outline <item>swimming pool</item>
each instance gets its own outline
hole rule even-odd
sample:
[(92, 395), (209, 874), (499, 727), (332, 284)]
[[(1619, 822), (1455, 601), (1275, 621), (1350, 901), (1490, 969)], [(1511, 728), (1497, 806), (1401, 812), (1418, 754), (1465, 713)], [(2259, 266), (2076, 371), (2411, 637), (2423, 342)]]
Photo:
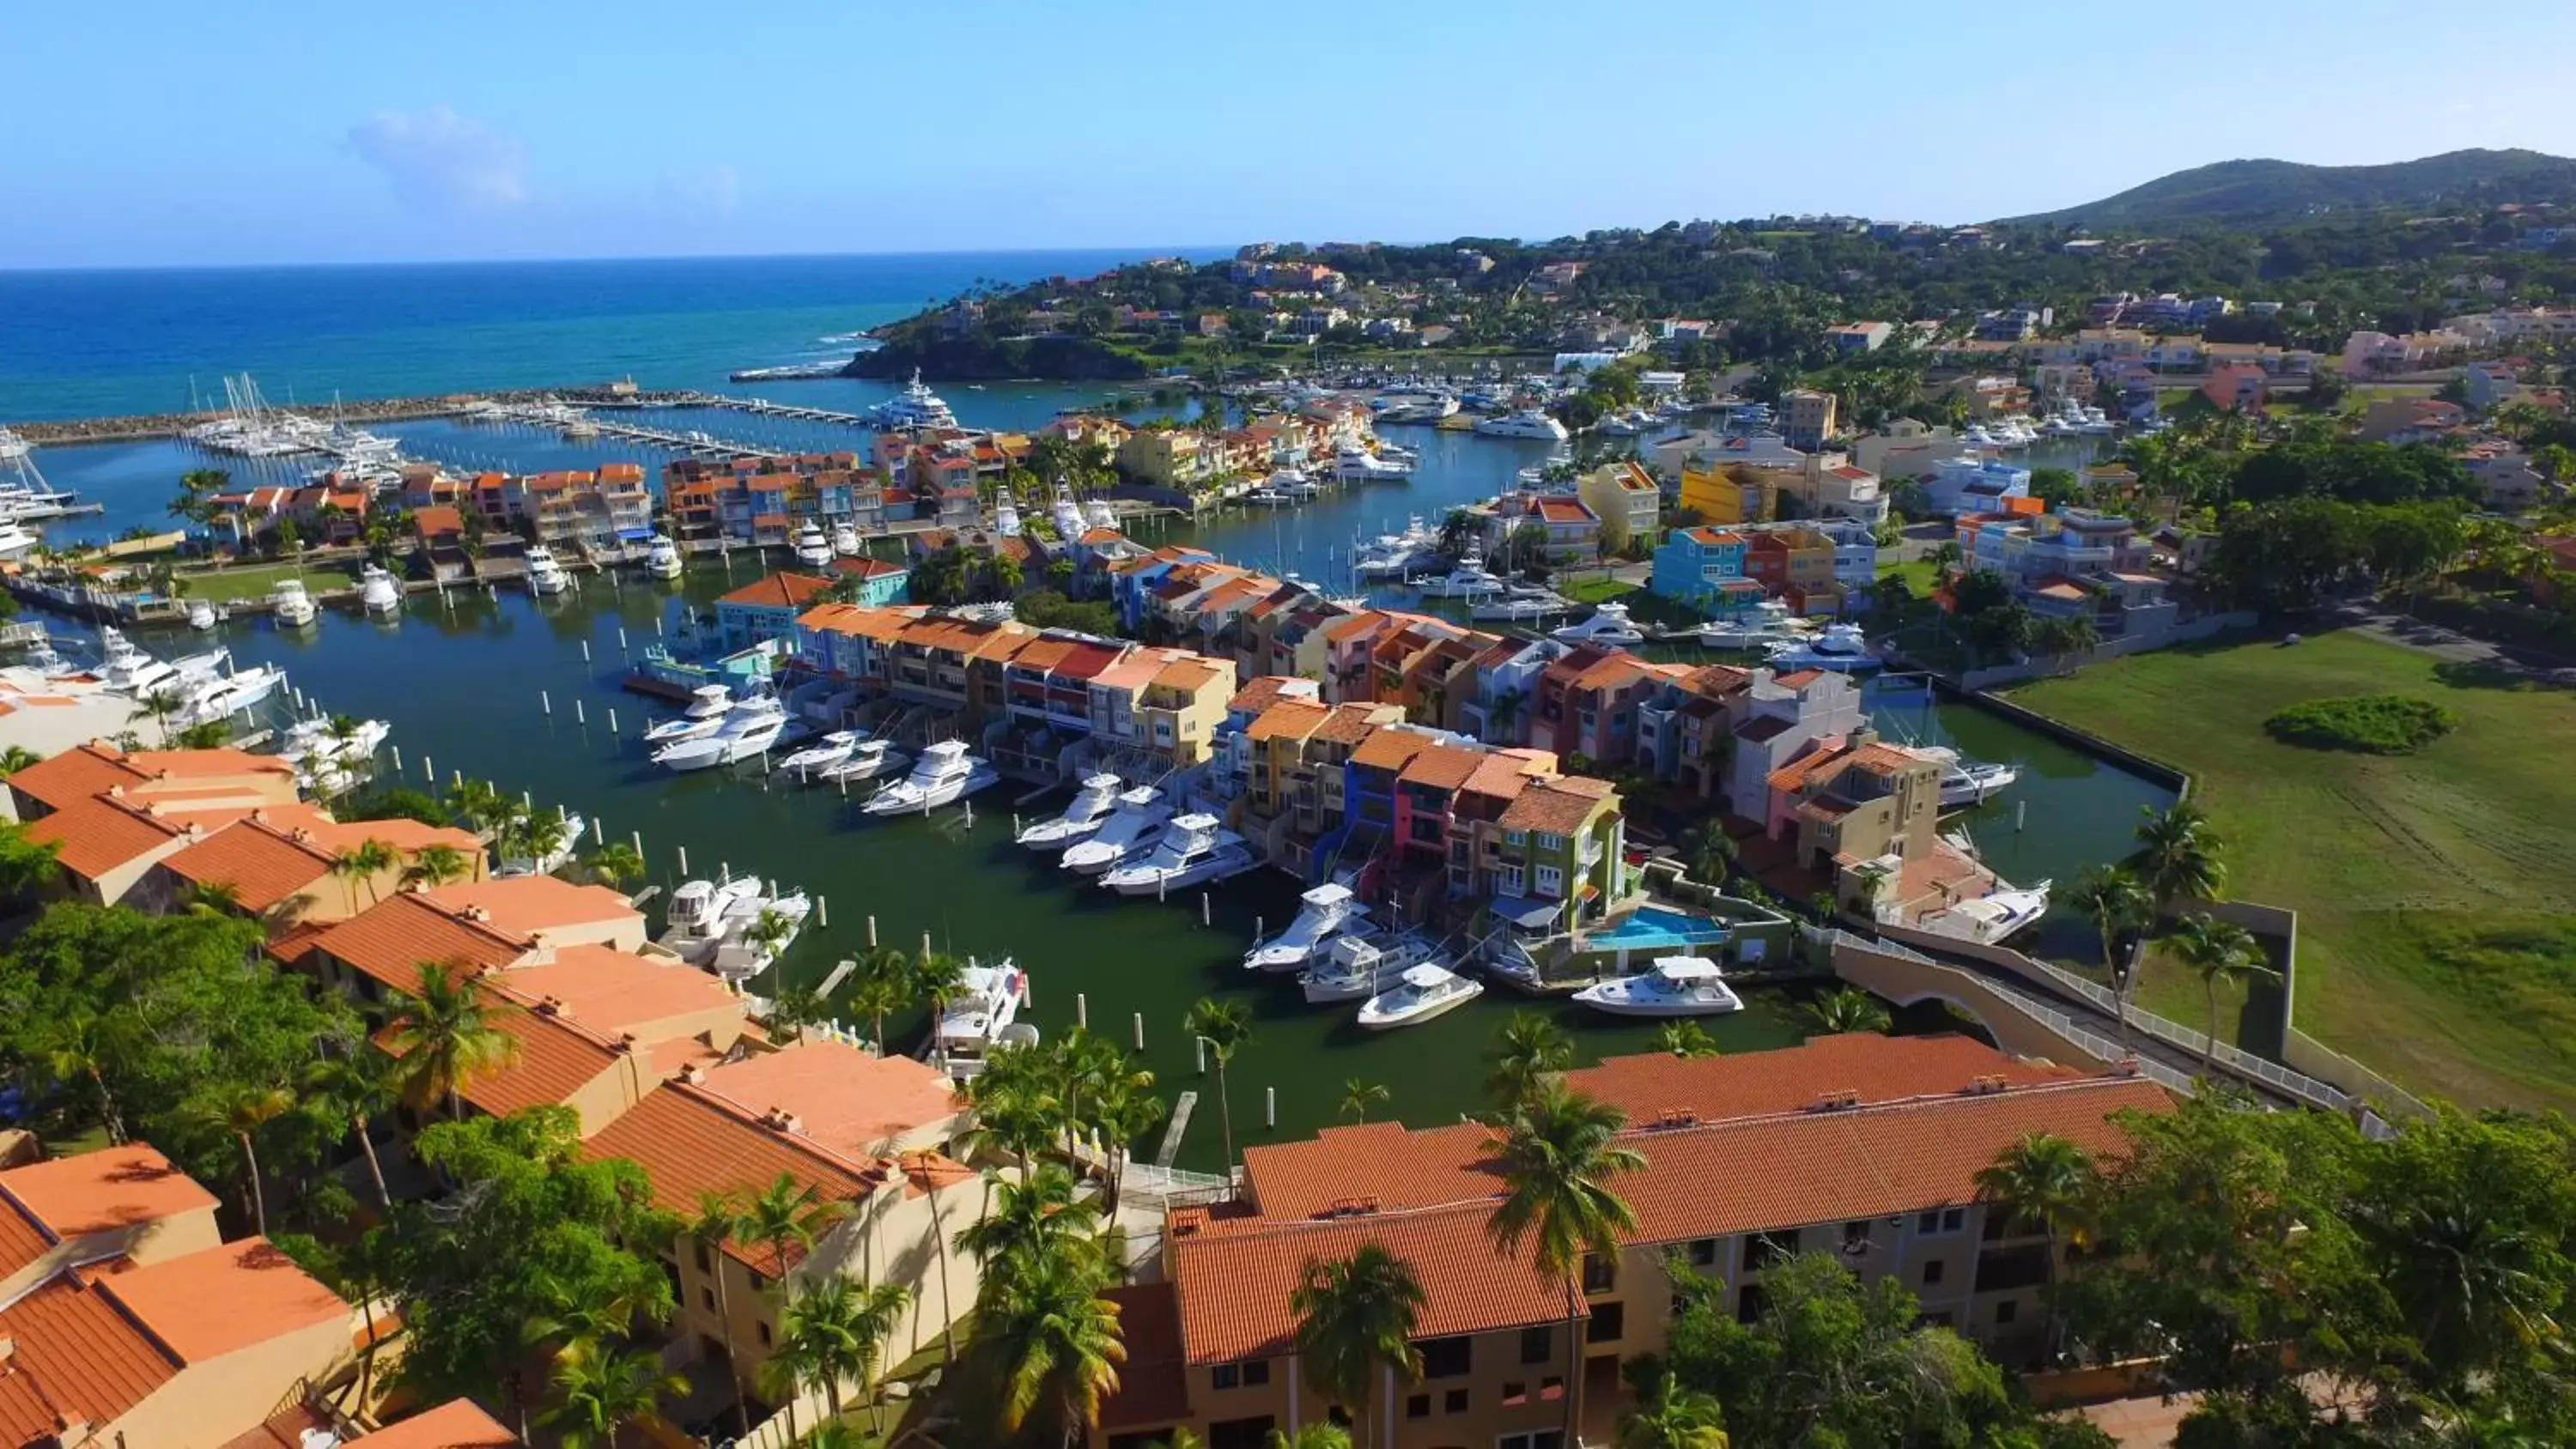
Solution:
[(1610, 929), (1592, 931), (1583, 938), (1586, 948), (1629, 951), (1713, 945), (1724, 942), (1728, 937), (1727, 926), (1711, 917), (1645, 905)]

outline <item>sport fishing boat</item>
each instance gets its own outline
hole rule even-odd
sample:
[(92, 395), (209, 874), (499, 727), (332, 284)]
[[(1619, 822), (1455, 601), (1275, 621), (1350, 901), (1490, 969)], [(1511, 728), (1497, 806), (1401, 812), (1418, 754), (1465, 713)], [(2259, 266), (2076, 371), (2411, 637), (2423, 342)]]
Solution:
[(533, 595), (544, 597), (560, 595), (570, 588), (570, 578), (549, 549), (538, 546), (529, 548), (524, 557), (529, 588)]
[(860, 734), (854, 731), (833, 731), (823, 735), (813, 744), (797, 750), (780, 760), (777, 767), (781, 772), (790, 774), (799, 780), (810, 782), (821, 772), (848, 759), (860, 742)]
[(668, 538), (656, 533), (648, 541), (641, 567), (647, 576), (657, 579), (676, 579), (683, 573), (684, 563), (677, 546)]
[(880, 816), (922, 813), (956, 801), (998, 782), (999, 774), (989, 764), (970, 754), (964, 741), (946, 740), (928, 745), (917, 758), (910, 776), (886, 786), (864, 804), (865, 813)]
[(728, 903), (709, 967), (728, 980), (745, 980), (767, 971), (795, 942), (812, 911), (811, 899), (799, 890), (771, 897), (751, 896)]
[(1506, 582), (1486, 569), (1479, 554), (1469, 551), (1447, 572), (1420, 580), (1415, 586), (1425, 597), (1474, 599), (1502, 593), (1506, 587)]
[(1568, 431), (1562, 423), (1542, 410), (1531, 406), (1484, 419), (1474, 425), (1473, 432), (1484, 436), (1539, 439), (1562, 443), (1568, 438)]
[(371, 615), (385, 616), (398, 612), (402, 605), (402, 592), (392, 575), (380, 566), (370, 563), (362, 567), (360, 578), (360, 602), (365, 611)]
[(1269, 972), (1300, 971), (1321, 952), (1328, 941), (1365, 920), (1364, 910), (1349, 887), (1330, 881), (1302, 893), (1299, 913), (1284, 931), (1259, 943), (1245, 955), (1246, 968)]
[(1552, 591), (1540, 586), (1514, 583), (1507, 586), (1503, 594), (1476, 602), (1469, 611), (1471, 619), (1478, 621), (1533, 624), (1570, 611), (1576, 605)]
[(1129, 855), (1151, 848), (1171, 819), (1172, 807), (1161, 790), (1151, 786), (1136, 786), (1119, 795), (1116, 807), (1098, 830), (1067, 848), (1059, 864), (1080, 874), (1099, 875), (1109, 871)]
[(692, 690), (690, 702), (679, 717), (659, 722), (647, 729), (643, 738), (648, 744), (661, 745), (709, 736), (721, 727), (725, 717), (736, 705), (728, 685), (707, 683)]
[(1799, 642), (1813, 631), (1813, 626), (1793, 612), (1784, 600), (1766, 599), (1754, 605), (1749, 614), (1733, 619), (1707, 621), (1697, 631), (1698, 642), (1704, 647), (1715, 649), (1766, 649), (1773, 644)]
[(1919, 757), (1935, 761), (1943, 767), (1940, 782), (1940, 806), (1945, 809), (1965, 808), (1981, 804), (2018, 780), (2018, 766), (2007, 763), (1991, 763), (1969, 760), (1947, 746), (1921, 746), (1911, 751)]
[(1648, 972), (1594, 984), (1575, 992), (1573, 1000), (1612, 1015), (1643, 1017), (1682, 1017), (1721, 1014), (1742, 1009), (1742, 1001), (1723, 981), (1717, 964), (1688, 955), (1657, 958)]
[(178, 669), (135, 645), (112, 625), (100, 630), (101, 650), (100, 679), (107, 689), (140, 700), (171, 689), (181, 681)]
[(1426, 963), (1406, 968), (1396, 986), (1363, 1002), (1355, 1019), (1364, 1030), (1383, 1030), (1424, 1023), (1482, 996), (1485, 986), (1437, 965)]
[(684, 882), (672, 895), (666, 915), (668, 930), (662, 942), (677, 949), (679, 943), (697, 941), (712, 942), (721, 935), (728, 911), (737, 901), (760, 898), (762, 882), (757, 876), (742, 876), (717, 882), (701, 879)]
[(1337, 480), (1355, 482), (1396, 482), (1409, 478), (1413, 470), (1409, 463), (1400, 462), (1362, 447), (1345, 447), (1336, 454), (1333, 473)]
[(1008, 957), (992, 967), (972, 961), (962, 972), (966, 989), (941, 1012), (933, 1038), (938, 1051), (948, 1056), (977, 1056), (1001, 1044), (1004, 1030), (1010, 1026), (1028, 997), (1027, 977)]
[(1644, 644), (1645, 636), (1633, 623), (1625, 605), (1614, 601), (1599, 604), (1591, 616), (1579, 623), (1564, 626), (1552, 631), (1552, 637), (1567, 644), (1627, 648)]
[(2047, 912), (2052, 881), (2044, 880), (2029, 888), (2012, 888), (1997, 879), (1997, 888), (1985, 896), (1961, 900), (1920, 917), (1915, 924), (1917, 929), (1976, 944), (1999, 944), (2038, 922)]
[(1861, 627), (1846, 623), (1834, 623), (1812, 640), (1775, 642), (1768, 650), (1768, 661), (1774, 669), (1795, 670), (1810, 668), (1843, 671), (1861, 671), (1879, 668), (1883, 662), (1871, 650)]
[(1368, 999), (1396, 986), (1407, 969), (1434, 960), (1434, 944), (1411, 932), (1389, 937), (1373, 937), (1348, 930), (1329, 941), (1297, 979), (1308, 1004), (1331, 1004)]
[(840, 786), (874, 780), (908, 769), (913, 762), (911, 756), (882, 739), (860, 739), (845, 758), (813, 773), (813, 783)]
[(1122, 862), (1102, 876), (1102, 886), (1128, 896), (1161, 895), (1171, 890), (1216, 881), (1253, 869), (1256, 862), (1240, 836), (1223, 829), (1217, 817), (1200, 812), (1175, 818), (1159, 842), (1141, 858)]
[(270, 601), (273, 617), (279, 625), (292, 628), (312, 624), (318, 616), (318, 610), (301, 579), (285, 579), (277, 582), (271, 590)]
[(199, 599), (188, 601), (185, 612), (186, 622), (190, 628), (201, 631), (210, 631), (223, 621), (225, 615), (210, 601)]
[(173, 723), (182, 728), (221, 719), (248, 709), (270, 698), (286, 684), (287, 675), (281, 667), (264, 665), (244, 670), (231, 670), (209, 677), (185, 682), (178, 691)]
[(390, 735), (390, 724), (383, 720), (352, 721), (344, 738), (331, 720), (318, 718), (301, 721), (287, 729), (281, 740), (280, 758), (292, 763), (300, 763), (307, 759), (371, 758)]
[(788, 724), (782, 708), (774, 697), (759, 696), (736, 705), (712, 732), (667, 744), (653, 753), (650, 761), (679, 773), (731, 765), (766, 754), (777, 742)]
[(1017, 844), (1043, 852), (1060, 851), (1100, 830), (1116, 811), (1125, 783), (1119, 775), (1103, 772), (1086, 778), (1075, 795), (1058, 815), (1026, 827), (1015, 838)]
[(810, 568), (820, 569), (828, 566), (834, 555), (829, 539), (819, 524), (809, 520), (800, 527), (794, 536), (791, 551), (796, 561)]

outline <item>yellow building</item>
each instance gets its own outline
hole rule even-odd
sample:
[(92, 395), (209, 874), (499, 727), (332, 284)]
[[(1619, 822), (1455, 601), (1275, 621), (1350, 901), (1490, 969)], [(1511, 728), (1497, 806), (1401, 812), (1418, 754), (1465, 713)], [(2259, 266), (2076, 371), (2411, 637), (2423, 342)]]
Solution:
[(1138, 482), (1169, 488), (1184, 488), (1205, 476), (1208, 470), (1200, 433), (1179, 429), (1147, 429), (1131, 434), (1117, 449), (1116, 462), (1119, 469)]
[(1698, 515), (1703, 522), (1720, 525), (1767, 522), (1774, 518), (1778, 484), (1758, 470), (1732, 464), (1686, 464), (1681, 475), (1679, 506)]

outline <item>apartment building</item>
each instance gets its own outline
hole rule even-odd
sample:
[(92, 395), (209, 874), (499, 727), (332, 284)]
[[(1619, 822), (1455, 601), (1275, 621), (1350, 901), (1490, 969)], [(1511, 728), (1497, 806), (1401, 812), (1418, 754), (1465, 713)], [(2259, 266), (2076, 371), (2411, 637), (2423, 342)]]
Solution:
[(1780, 433), (1789, 446), (1807, 452), (1820, 452), (1836, 432), (1837, 400), (1833, 394), (1813, 389), (1791, 389), (1781, 394), (1779, 401)]
[(2098, 1154), (2119, 1149), (2116, 1113), (2170, 1109), (2162, 1089), (2125, 1075), (2087, 1076), (2007, 1056), (1962, 1037), (1819, 1037), (1800, 1047), (1716, 1058), (1620, 1057), (1568, 1074), (1569, 1084), (1628, 1113), (1623, 1140), (1646, 1164), (1613, 1184), (1638, 1218), (1615, 1257), (1588, 1260), (1570, 1283), (1549, 1279), (1494, 1245), (1491, 1134), (1474, 1124), (1413, 1130), (1393, 1122), (1327, 1129), (1313, 1140), (1247, 1149), (1241, 1199), (1221, 1209), (1176, 1209), (1165, 1233), (1162, 1282), (1117, 1290), (1130, 1358), (1091, 1443), (1132, 1449), (1186, 1426), (1213, 1449), (1253, 1449), (1274, 1431), (1290, 1434), (1332, 1412), (1299, 1371), (1291, 1296), (1306, 1266), (1376, 1245), (1412, 1266), (1426, 1293), (1415, 1336), (1422, 1376), (1377, 1386), (1366, 1435), (1387, 1449), (1494, 1444), (1509, 1449), (1560, 1449), (1569, 1394), (1579, 1395), (1583, 1437), (1605, 1443), (1628, 1400), (1620, 1363), (1664, 1347), (1673, 1311), (1673, 1272), (1717, 1281), (1734, 1312), (1759, 1312), (1763, 1272), (1798, 1252), (1829, 1252), (1866, 1279), (1895, 1278), (1919, 1297), (1927, 1320), (1953, 1326), (2007, 1362), (2033, 1362), (2043, 1347), (2048, 1241), (1988, 1209), (1974, 1172), (2028, 1133), (2061, 1135)]
[(1577, 487), (1578, 497), (1599, 520), (1599, 540), (1601, 549), (1612, 554), (1626, 550), (1632, 542), (1652, 546), (1660, 534), (1661, 490), (1651, 475), (1634, 458), (1597, 468), (1581, 477)]
[(845, 525), (864, 533), (881, 529), (889, 516), (882, 472), (867, 468), (853, 452), (830, 452), (775, 459), (678, 459), (665, 469), (664, 490), (675, 536), (683, 540), (782, 546), (809, 520), (828, 531)]
[(1836, 567), (1841, 548), (1836, 538), (1809, 524), (1781, 524), (1746, 531), (1744, 571), (1770, 594), (1788, 603), (1792, 610), (1803, 615), (1832, 615), (1842, 611), (1847, 592)]

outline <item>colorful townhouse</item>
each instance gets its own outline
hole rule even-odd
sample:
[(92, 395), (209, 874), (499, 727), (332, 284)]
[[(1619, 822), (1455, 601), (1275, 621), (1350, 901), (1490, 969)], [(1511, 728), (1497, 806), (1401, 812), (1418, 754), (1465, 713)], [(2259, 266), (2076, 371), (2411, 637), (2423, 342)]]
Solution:
[(474, 514), (487, 534), (514, 534), (555, 551), (615, 557), (652, 536), (652, 502), (640, 464), (608, 464), (595, 471), (555, 471), (524, 475), (485, 472), (465, 482), (453, 499), (440, 499), (434, 482), (417, 488), (407, 482), (406, 495), (419, 493), (430, 498), (429, 507), (445, 501)]
[(1711, 618), (1730, 620), (1745, 618), (1770, 594), (1766, 587), (1747, 573), (1748, 534), (1735, 530), (1706, 524), (1673, 530), (1655, 550), (1648, 589), (1659, 597), (1697, 609)]
[(1459, 708), (1459, 729), (1499, 749), (1530, 742), (1533, 704), (1539, 674), (1551, 663), (1569, 653), (1573, 647), (1548, 638), (1529, 639), (1507, 636), (1494, 639), (1474, 660), (1475, 676), (1472, 696)]
[(1786, 524), (1750, 531), (1746, 534), (1745, 570), (1750, 577), (1801, 615), (1832, 615), (1842, 611), (1846, 593), (1836, 574), (1837, 546), (1835, 539), (1808, 524)]
[(1963, 515), (1957, 522), (1957, 540), (1964, 568), (1998, 573), (2026, 606), (2045, 617), (2090, 617), (2103, 637), (2162, 634), (2179, 621), (2179, 605), (2168, 597), (2165, 579), (2145, 571), (2153, 550), (2128, 518), (2084, 509), (2067, 508), (2044, 514), (2011, 513)]
[(1630, 762), (1637, 749), (1640, 707), (1668, 680), (1687, 672), (1687, 666), (1653, 663), (1624, 651), (1584, 645), (1547, 664), (1539, 673), (1530, 736), (1533, 744), (1564, 757), (1589, 759), (1597, 768), (1614, 769)]
[(1950, 515), (2002, 511), (2004, 500), (2028, 497), (2032, 471), (1989, 457), (1971, 455), (1940, 460), (1925, 483), (1929, 506), (1935, 511)]
[(1600, 543), (1606, 553), (1622, 553), (1633, 543), (1653, 547), (1660, 533), (1661, 489), (1651, 474), (1634, 458), (1596, 468), (1578, 481), (1577, 495), (1600, 521)]
[(863, 468), (855, 453), (832, 452), (781, 459), (677, 460), (665, 468), (665, 503), (678, 539), (783, 547), (807, 521), (831, 532), (845, 526), (865, 534), (881, 530), (888, 518), (887, 496), (877, 474)]
[(1509, 557), (1520, 563), (1519, 544), (1518, 539), (1525, 530), (1535, 530), (1542, 539), (1539, 558), (1553, 569), (1588, 567), (1599, 563), (1603, 541), (1603, 522), (1581, 498), (1564, 494), (1522, 490), (1507, 493), (1467, 510), (1479, 530), (1483, 549), (1489, 557)]
[(774, 640), (788, 640), (794, 637), (798, 617), (832, 588), (833, 580), (800, 573), (776, 572), (718, 597), (714, 610), (721, 647), (729, 654)]
[(1763, 822), (1767, 838), (1791, 845), (1794, 866), (1827, 881), (1845, 907), (1874, 915), (1876, 881), (1911, 869), (1935, 867), (1941, 766), (1937, 761), (1877, 741), (1873, 732), (1862, 729), (1845, 748), (1815, 750), (1770, 774), (1767, 781), (1770, 796)]
[[(1997, 1211), (1974, 1181), (1977, 1169), (2033, 1133), (2061, 1137), (2098, 1156), (2122, 1150), (2121, 1114), (2171, 1110), (2164, 1090), (2129, 1074), (2089, 1075), (2008, 1055), (1961, 1036), (1892, 1037), (1822, 1036), (1798, 1047), (1709, 1058), (1617, 1057), (1566, 1074), (1569, 1086), (1624, 1113), (1620, 1142), (1644, 1160), (1619, 1186), (1637, 1219), (1615, 1252), (1557, 1280), (1496, 1247), (1486, 1226), (1493, 1204), (1492, 1134), (1474, 1123), (1415, 1129), (1391, 1122), (1329, 1128), (1311, 1140), (1248, 1148), (1238, 1198), (1221, 1209), (1181, 1208), (1171, 1213), (1154, 1281), (1107, 1290), (1119, 1310), (1127, 1357), (1087, 1449), (1140, 1445), (1186, 1429), (1211, 1446), (1243, 1449), (1329, 1421), (1336, 1411), (1299, 1371), (1294, 1294), (1306, 1266), (1375, 1246), (1410, 1266), (1425, 1292), (1413, 1344), (1422, 1374), (1371, 1396), (1366, 1437), (1383, 1448), (1563, 1449), (1567, 1411), (1579, 1405), (1583, 1441), (1606, 1444), (1633, 1401), (1620, 1364), (1665, 1349), (1676, 1305), (1669, 1273), (1700, 1274), (1722, 1295), (1720, 1311), (1748, 1318), (1762, 1310), (1765, 1275), (1801, 1252), (1830, 1254), (1866, 1280), (1895, 1280), (1920, 1299), (1925, 1320), (1954, 1328), (2006, 1363), (2036, 1366), (2047, 1348), (2046, 1286), (2059, 1272), (2051, 1238)], [(1800, 1165), (1782, 1191), (1781, 1162)]]

